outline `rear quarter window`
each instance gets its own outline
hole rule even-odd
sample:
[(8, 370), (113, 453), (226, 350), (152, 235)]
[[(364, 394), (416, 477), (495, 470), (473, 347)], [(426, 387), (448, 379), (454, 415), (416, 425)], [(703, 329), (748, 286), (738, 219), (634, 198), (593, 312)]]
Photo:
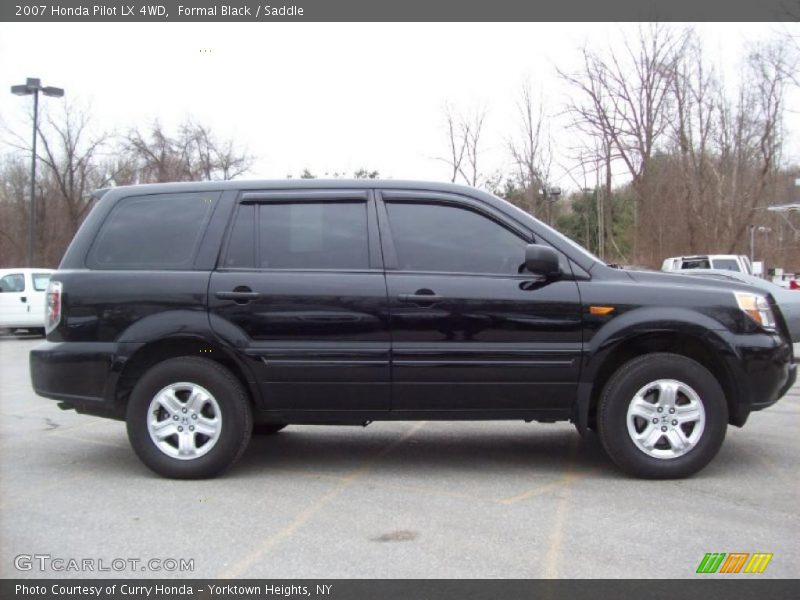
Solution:
[(48, 273), (32, 273), (32, 281), (34, 290), (39, 291), (46, 291), (51, 275)]
[(102, 225), (87, 256), (87, 267), (98, 269), (187, 269), (191, 268), (208, 221), (220, 194), (216, 192), (209, 193), (191, 192), (189, 193), (161, 194), (129, 197), (121, 200), (113, 209)]
[(713, 259), (712, 264), (713, 264), (713, 268), (721, 270), (737, 271), (738, 272), (741, 270), (738, 262), (734, 259)]

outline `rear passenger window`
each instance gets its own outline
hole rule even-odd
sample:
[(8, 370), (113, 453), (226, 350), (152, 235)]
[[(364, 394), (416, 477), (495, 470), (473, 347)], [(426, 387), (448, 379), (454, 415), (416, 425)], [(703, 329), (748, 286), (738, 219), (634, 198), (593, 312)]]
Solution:
[(101, 269), (186, 269), (191, 267), (207, 222), (219, 196), (218, 192), (206, 193), (191, 192), (130, 197), (122, 200), (112, 211), (104, 223), (89, 253), (87, 262), (90, 267)]
[(739, 265), (737, 261), (733, 259), (716, 259), (712, 260), (714, 269), (735, 271), (740, 271)]
[(34, 290), (39, 291), (46, 291), (51, 275), (48, 273), (32, 273), (32, 279)]
[(265, 203), (258, 206), (258, 268), (281, 269), (369, 269), (369, 261), (366, 202), (306, 202), (274, 202)]

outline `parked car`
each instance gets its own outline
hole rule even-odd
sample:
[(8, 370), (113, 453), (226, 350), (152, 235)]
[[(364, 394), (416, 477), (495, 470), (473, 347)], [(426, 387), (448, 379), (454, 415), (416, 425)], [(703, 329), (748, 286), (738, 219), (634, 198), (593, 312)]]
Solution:
[(17, 329), (25, 329), (44, 336), (45, 304), (45, 295), (51, 271), (42, 269), (18, 268), (0, 269), (0, 330), (13, 331)]
[(683, 274), (712, 278), (719, 280), (741, 282), (758, 288), (772, 295), (780, 309), (787, 324), (793, 343), (800, 343), (800, 293), (781, 286), (775, 283), (752, 275), (722, 270), (686, 270)]
[(728, 425), (743, 426), (751, 412), (773, 405), (795, 381), (797, 368), (783, 315), (770, 296), (737, 282), (614, 269), (532, 216), (487, 192), (450, 184), (363, 180), (302, 180), (165, 184), (114, 188), (102, 195), (76, 235), (49, 284), (47, 300), (47, 340), (29, 354), (34, 391), (78, 412), (125, 420), (132, 448), (150, 469), (170, 478), (213, 477), (234, 463), (246, 448), (253, 430), (273, 434), (289, 424), (365, 424), (380, 420), (571, 420), (582, 433), (593, 428), (610, 456), (626, 473), (649, 478), (685, 477), (699, 471), (717, 454)]
[(799, 276), (791, 275), (785, 275), (780, 277), (773, 277), (772, 282), (782, 288), (793, 290), (800, 290), (800, 281)]
[(724, 270), (744, 273), (753, 275), (752, 266), (748, 257), (744, 255), (699, 255), (672, 257), (665, 259), (662, 264), (662, 271), (679, 271), (691, 269), (707, 269)]

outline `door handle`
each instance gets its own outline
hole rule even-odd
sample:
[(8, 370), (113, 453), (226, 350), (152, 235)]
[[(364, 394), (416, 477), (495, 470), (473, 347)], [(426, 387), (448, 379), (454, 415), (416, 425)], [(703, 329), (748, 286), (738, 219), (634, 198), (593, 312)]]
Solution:
[(26, 296), (22, 296), (21, 295), (20, 300), (22, 303), (26, 303), (27, 302), (27, 298)]
[(401, 302), (406, 302), (421, 305), (431, 305), (443, 301), (445, 298), (436, 294), (430, 290), (418, 290), (417, 292), (409, 294), (399, 294), (397, 299)]
[(245, 303), (260, 298), (261, 294), (257, 292), (253, 292), (249, 287), (244, 286), (240, 286), (231, 291), (221, 291), (215, 292), (215, 297), (224, 300), (233, 300), (238, 303)]

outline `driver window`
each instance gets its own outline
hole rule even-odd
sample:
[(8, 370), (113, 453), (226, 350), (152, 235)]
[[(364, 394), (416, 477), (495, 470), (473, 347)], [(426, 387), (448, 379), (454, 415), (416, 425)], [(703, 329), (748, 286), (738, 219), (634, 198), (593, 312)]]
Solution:
[(23, 274), (10, 274), (0, 278), (0, 292), (23, 292), (25, 289), (25, 280)]
[(525, 248), (528, 242), (507, 228), (481, 214), (468, 209), (446, 204), (389, 201), (386, 205), (392, 237), (400, 270), (436, 272), (493, 274), (519, 274), (520, 265), (524, 262)]

